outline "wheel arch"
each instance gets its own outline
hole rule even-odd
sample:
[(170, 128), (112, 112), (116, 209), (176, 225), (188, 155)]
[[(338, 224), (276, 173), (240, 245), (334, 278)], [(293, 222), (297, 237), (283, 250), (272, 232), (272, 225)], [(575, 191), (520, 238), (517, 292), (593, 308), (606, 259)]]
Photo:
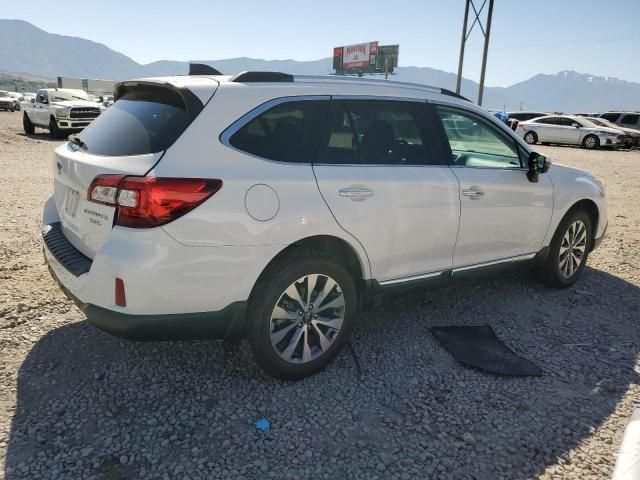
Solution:
[(558, 221), (552, 234), (553, 235), (563, 221), (570, 215), (579, 210), (585, 211), (589, 217), (592, 223), (592, 233), (593, 237), (591, 240), (592, 247), (597, 234), (600, 217), (600, 212), (597, 204), (592, 199), (584, 198), (575, 202), (569, 207)]
[(330, 235), (313, 235), (315, 236), (306, 237), (288, 245), (279, 252), (263, 269), (260, 275), (271, 265), (290, 253), (294, 249), (303, 248), (317, 250), (329, 255), (344, 263), (352, 274), (356, 282), (360, 282), (366, 278), (368, 270), (368, 260), (360, 255), (354, 247), (345, 240), (336, 236)]

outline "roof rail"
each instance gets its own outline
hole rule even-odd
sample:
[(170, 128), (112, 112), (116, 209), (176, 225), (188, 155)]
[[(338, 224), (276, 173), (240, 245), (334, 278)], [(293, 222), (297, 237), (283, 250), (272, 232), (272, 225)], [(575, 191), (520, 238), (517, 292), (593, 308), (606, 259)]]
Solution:
[(206, 64), (196, 63), (189, 63), (189, 75), (223, 75), (220, 71), (211, 66)]
[(294, 78), (293, 75), (280, 72), (260, 71), (245, 71), (236, 75), (229, 79), (230, 82), (244, 83), (253, 82), (293, 82)]
[(320, 80), (349, 83), (370, 83), (378, 85), (383, 85), (394, 86), (424, 90), (451, 96), (470, 102), (467, 98), (446, 89), (429, 85), (416, 83), (391, 80), (386, 80), (374, 78), (369, 78), (349, 76), (329, 75), (296, 75), (294, 79), (314, 81)]

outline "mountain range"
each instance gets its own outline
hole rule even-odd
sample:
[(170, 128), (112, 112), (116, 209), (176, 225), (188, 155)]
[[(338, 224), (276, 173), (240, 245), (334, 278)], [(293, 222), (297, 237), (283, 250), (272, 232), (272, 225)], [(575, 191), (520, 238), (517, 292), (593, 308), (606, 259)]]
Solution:
[[(25, 21), (0, 19), (0, 71), (15, 74), (26, 74), (49, 78), (64, 76), (120, 80), (150, 76), (185, 74), (188, 70), (188, 62), (164, 60), (142, 65), (102, 44), (80, 38), (49, 33)], [(524, 109), (533, 110), (574, 112), (593, 112), (609, 110), (640, 110), (640, 83), (628, 82), (610, 77), (602, 77), (566, 70), (553, 75), (541, 74), (507, 87), (485, 87), (484, 107), (512, 110)], [(266, 60), (242, 57), (238, 58), (215, 60), (192, 60), (211, 65), (226, 74), (233, 74), (245, 70), (262, 70), (281, 71), (294, 74), (327, 74), (331, 72), (331, 57), (312, 61), (280, 60)], [(426, 67), (408, 67), (397, 67), (392, 79), (431, 85), (454, 90), (456, 82), (456, 74)], [(478, 83), (464, 78), (461, 93), (474, 101), (477, 97)]]

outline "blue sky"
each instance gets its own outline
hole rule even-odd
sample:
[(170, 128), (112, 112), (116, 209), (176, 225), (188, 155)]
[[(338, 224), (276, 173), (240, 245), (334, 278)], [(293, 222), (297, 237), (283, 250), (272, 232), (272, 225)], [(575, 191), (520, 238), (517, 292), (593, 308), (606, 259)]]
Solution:
[[(8, 9), (10, 13), (49, 32), (86, 38), (104, 44), (142, 63), (165, 59), (178, 60), (217, 59), (243, 56), (270, 59), (312, 60), (330, 56), (334, 46), (378, 40), (383, 44), (400, 44), (400, 66), (426, 66), (456, 73), (465, 0), (319, 1), (296, 0), (292, 1), (258, 0), (225, 1), (187, 0), (168, 2), (158, 0), (66, 1), (54, 5), (48, 0), (30, 0)], [(555, 73), (565, 69), (640, 82), (640, 0), (537, 0), (530, 2), (519, 0), (495, 0), (494, 13), (486, 79), (488, 86), (506, 86), (526, 79), (537, 73)], [(480, 73), (482, 37), (476, 27), (467, 46), (464, 76), (477, 81)]]

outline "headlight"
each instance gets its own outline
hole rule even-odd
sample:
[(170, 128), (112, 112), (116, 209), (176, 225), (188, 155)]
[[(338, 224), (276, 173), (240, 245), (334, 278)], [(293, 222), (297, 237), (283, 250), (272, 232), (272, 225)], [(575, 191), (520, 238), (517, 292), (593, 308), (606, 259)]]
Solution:
[(598, 135), (611, 136), (616, 136), (616, 134), (614, 133), (602, 131), (597, 132)]
[(68, 117), (69, 113), (69, 109), (59, 109), (55, 111), (55, 116), (58, 118), (64, 118)]

